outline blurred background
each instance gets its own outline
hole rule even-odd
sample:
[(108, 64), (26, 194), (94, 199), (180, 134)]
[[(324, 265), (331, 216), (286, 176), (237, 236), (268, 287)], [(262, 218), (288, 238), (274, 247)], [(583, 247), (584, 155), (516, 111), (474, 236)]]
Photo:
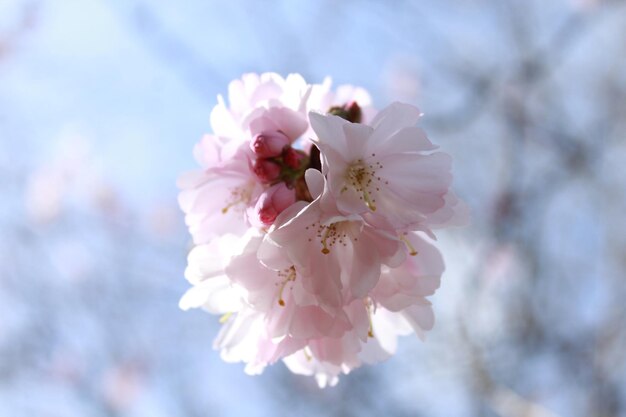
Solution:
[[(625, 417), (626, 405), (626, 1), (591, 0), (239, 1), (0, 0), (0, 417), (181, 416), (380, 416)], [(313, 379), (292, 375), (279, 363), (257, 377), (245, 376), (241, 364), (224, 364), (211, 347), (219, 319), (199, 311), (181, 312), (176, 304), (188, 285), (183, 277), (190, 240), (176, 202), (175, 177), (195, 166), (191, 148), (209, 128), (209, 112), (229, 81), (246, 72), (299, 72), (311, 83), (331, 75), (337, 84), (352, 83), (369, 89), (379, 109), (396, 100), (414, 103), (425, 112), (424, 125), (433, 140), (455, 157), (455, 191), (472, 206), (472, 226), (440, 233), (439, 245), (448, 264), (441, 288), (433, 300), (438, 323), (425, 344), (414, 337), (402, 338), (398, 354), (384, 364), (355, 371), (333, 388), (318, 390)]]

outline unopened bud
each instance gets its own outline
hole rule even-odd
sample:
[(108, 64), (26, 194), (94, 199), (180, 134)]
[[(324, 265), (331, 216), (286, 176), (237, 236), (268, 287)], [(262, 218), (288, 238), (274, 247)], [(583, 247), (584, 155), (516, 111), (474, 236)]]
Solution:
[(256, 159), (252, 164), (252, 169), (257, 178), (262, 182), (268, 183), (274, 181), (280, 177), (281, 170), (280, 166), (276, 163), (270, 160), (264, 159)]
[(353, 102), (348, 103), (345, 107), (347, 111), (347, 120), (354, 123), (361, 123), (362, 117), (362, 112), (360, 107), (357, 103), (356, 101), (351, 101)]
[(296, 202), (296, 194), (294, 189), (288, 188), (285, 184), (281, 182), (264, 191), (259, 198), (255, 207), (255, 211), (260, 222), (266, 226), (270, 226), (281, 212)]
[(297, 170), (301, 168), (307, 156), (301, 151), (299, 151), (291, 147), (286, 147), (283, 152), (283, 160), (286, 165), (293, 170)]
[(362, 112), (360, 107), (356, 101), (351, 101), (342, 106), (334, 106), (329, 109), (327, 113), (338, 116), (350, 122), (355, 123), (360, 123), (362, 119)]
[(279, 131), (270, 131), (268, 132), (263, 132), (256, 135), (251, 142), (250, 146), (253, 152), (258, 156), (263, 158), (278, 157), (286, 146), (290, 145), (290, 140), (286, 135)]

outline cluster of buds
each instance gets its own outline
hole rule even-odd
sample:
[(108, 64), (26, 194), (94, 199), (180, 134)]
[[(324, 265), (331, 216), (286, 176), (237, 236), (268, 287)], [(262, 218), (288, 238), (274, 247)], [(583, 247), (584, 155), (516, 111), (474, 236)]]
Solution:
[(291, 141), (282, 131), (266, 131), (255, 135), (249, 145), (255, 157), (251, 161), (251, 170), (261, 183), (271, 185), (268, 189), (263, 192), (256, 203), (255, 210), (258, 220), (265, 226), (270, 226), (279, 214), (298, 200), (297, 189), (296, 183), (302, 180), (305, 171), (308, 167), (309, 158), (304, 151), (295, 149), (291, 145)]

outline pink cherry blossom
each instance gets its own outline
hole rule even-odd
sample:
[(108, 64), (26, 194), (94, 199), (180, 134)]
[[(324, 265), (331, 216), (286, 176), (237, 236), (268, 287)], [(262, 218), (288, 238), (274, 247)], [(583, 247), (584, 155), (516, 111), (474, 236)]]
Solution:
[(251, 171), (247, 147), (243, 143), (229, 159), (224, 159), (218, 154), (225, 148), (213, 135), (209, 140), (202, 141), (208, 150), (210, 145), (217, 155), (213, 155), (207, 152), (208, 157), (220, 162), (209, 168), (202, 170), (190, 172), (181, 176), (178, 181), (178, 185), (181, 191), (178, 198), (180, 207), (186, 213), (185, 220), (196, 244), (206, 243), (215, 237), (226, 233), (243, 234), (249, 226), (247, 218), (248, 208), (254, 206), (264, 187)]
[(426, 296), (432, 295), (439, 286), (441, 276), (444, 270), (443, 260), (438, 250), (415, 233), (410, 233), (404, 237), (415, 251), (416, 255), (405, 259), (402, 265), (396, 268), (382, 268), (381, 277), (376, 287), (370, 294), (373, 300), (390, 311), (399, 311), (413, 304), (423, 303)]
[(230, 280), (225, 273), (225, 268), (230, 261), (231, 257), (241, 251), (245, 241), (232, 234), (227, 234), (212, 239), (210, 243), (196, 246), (191, 251), (188, 256), (188, 265), (185, 271), (185, 278), (193, 285), (180, 300), (179, 305), (184, 310), (201, 307), (214, 314), (224, 314), (242, 309), (245, 293), (233, 287)]
[[(266, 235), (264, 245), (260, 248), (259, 257), (268, 266), (277, 269), (293, 264), (304, 272), (306, 278), (303, 283), (305, 288), (317, 297), (321, 306), (331, 311), (356, 298), (363, 298), (375, 286), (380, 275), (380, 265), (398, 266), (404, 256), (404, 246), (398, 238), (384, 230), (375, 229), (366, 224), (358, 215), (345, 216), (336, 211), (325, 211), (321, 204), (322, 191), (326, 183), (319, 171), (308, 170), (306, 174), (307, 185), (312, 194), (317, 197), (312, 203), (305, 205), (295, 205), (277, 220), (272, 230)], [(295, 216), (294, 211), (302, 208)]]
[(269, 73), (248, 74), (228, 85), (228, 104), (221, 96), (211, 115), (212, 134), (205, 136), (193, 151), (202, 168), (179, 177), (179, 202), (196, 245), (189, 254), (185, 276), (192, 286), (179, 302), (182, 309), (201, 308), (221, 316), (222, 327), (213, 344), (226, 362), (245, 362), (247, 374), (259, 374), (268, 366), (281, 360), (294, 373), (314, 376), (321, 387), (336, 384), (340, 375), (366, 364), (381, 362), (396, 352), (398, 336), (414, 333), (421, 338), (434, 326), (434, 316), (429, 297), (438, 289), (444, 266), (440, 252), (427, 240), (436, 228), (467, 222), (467, 208), (451, 190), (451, 157), (433, 145), (422, 130), (415, 126), (422, 114), (413, 106), (396, 103), (377, 114), (366, 91), (349, 85), (333, 90), (329, 78), (321, 84), (309, 85), (297, 74), (285, 78)]
[(330, 194), (335, 199), (338, 209), (344, 214), (360, 214), (369, 213), (373, 218), (386, 222), (396, 229), (410, 228), (421, 223), (428, 223), (429, 217), (445, 207), (447, 194), (451, 181), (451, 157), (443, 152), (434, 152), (435, 148), (420, 128), (414, 126), (422, 113), (416, 108), (405, 104), (395, 103), (382, 111), (375, 117), (370, 126), (348, 122), (336, 116), (325, 116), (313, 113), (309, 115), (317, 137), (316, 142), (323, 155), (323, 171), (328, 180)]
[(237, 312), (223, 317), (223, 325), (212, 346), (221, 352), (222, 359), (227, 362), (246, 362), (245, 372), (251, 375), (260, 374), (266, 366), (274, 363), (282, 358), (300, 349), (305, 345), (306, 341), (289, 338), (285, 338), (279, 341), (273, 341), (267, 336), (265, 322), (265, 315), (261, 312), (248, 308), (244, 308)]
[[(337, 385), (340, 374), (347, 374), (366, 363), (370, 365), (386, 360), (396, 352), (398, 336), (409, 335), (413, 330), (409, 323), (401, 313), (391, 312), (381, 307), (375, 309), (369, 308), (360, 308), (357, 300), (353, 304), (359, 311), (358, 316), (363, 317), (367, 320), (365, 337), (357, 330), (359, 326), (355, 326), (354, 330), (345, 334), (340, 338), (322, 338), (309, 341), (307, 345), (282, 360), (293, 373), (314, 376), (320, 388)], [(366, 306), (362, 302), (360, 306)]]
[(296, 111), (300, 111), (304, 114), (307, 94), (309, 87), (301, 76), (297, 74), (291, 74), (286, 79), (275, 73), (253, 74), (243, 74), (241, 79), (235, 80), (230, 83), (228, 89), (228, 105), (222, 96), (218, 96), (218, 103), (211, 113), (210, 121), (212, 129), (215, 135), (230, 138), (237, 141), (246, 141), (250, 139), (247, 134), (251, 113), (261, 108), (267, 109), (275, 107), (284, 107)]
[[(194, 154), (203, 169), (185, 174), (179, 178), (178, 185), (182, 190), (179, 196), (179, 204), (186, 215), (185, 219), (195, 243), (205, 243), (214, 237), (226, 233), (243, 234), (254, 220), (250, 218), (250, 213), (258, 213), (253, 210), (264, 190), (277, 180), (281, 174), (281, 168), (275, 161), (264, 158), (258, 158), (251, 149), (253, 141), (268, 132), (273, 132), (274, 141), (286, 141), (285, 147), (296, 140), (307, 128), (307, 123), (304, 115), (287, 107), (280, 107), (278, 99), (262, 100), (254, 94), (250, 100), (255, 103), (270, 103), (273, 107), (246, 108), (244, 113), (242, 103), (238, 103), (237, 111), (230, 114), (229, 119), (238, 126), (236, 130), (230, 129), (231, 137), (216, 135), (205, 135), (200, 143), (194, 148)], [(277, 81), (275, 77), (266, 77), (267, 85), (260, 84), (256, 86), (269, 95)], [(234, 116), (240, 113), (246, 115), (239, 120)]]
[(438, 287), (443, 268), (443, 262), (438, 250), (416, 234), (406, 236), (418, 253), (415, 257), (407, 257), (404, 263), (396, 268), (383, 267), (380, 279), (376, 287), (371, 293), (371, 298), (352, 301), (348, 315), (355, 324), (352, 331), (345, 333), (340, 339), (326, 337), (310, 340), (306, 346), (283, 360), (288, 367), (295, 373), (314, 376), (321, 387), (337, 384), (339, 375), (365, 364), (372, 364), (385, 360), (395, 352), (397, 347), (397, 337), (415, 332), (423, 338), (426, 331), (431, 330), (433, 323), (432, 307), (426, 297), (433, 294)]

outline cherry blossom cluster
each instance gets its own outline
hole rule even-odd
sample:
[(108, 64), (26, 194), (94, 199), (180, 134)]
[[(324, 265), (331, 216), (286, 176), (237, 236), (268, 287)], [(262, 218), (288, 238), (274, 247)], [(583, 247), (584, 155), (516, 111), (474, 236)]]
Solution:
[(300, 75), (246, 74), (228, 85), (228, 103), (220, 96), (210, 118), (213, 134), (205, 135), (193, 151), (202, 168), (179, 177), (179, 202), (195, 244), (189, 255), (185, 276), (192, 286), (179, 302), (182, 309), (199, 308), (221, 316), (222, 327), (213, 345), (227, 362), (245, 362), (247, 374), (260, 374), (267, 365), (282, 360), (293, 373), (313, 375), (321, 387), (337, 384), (338, 376), (364, 364), (380, 362), (395, 353), (398, 336), (414, 333), (421, 337), (434, 326), (433, 310), (427, 298), (437, 290), (444, 267), (440, 252), (428, 241), (434, 238), (433, 229), (463, 223), (467, 209), (451, 191), (451, 156), (438, 150), (417, 125), (422, 113), (409, 104), (395, 103), (377, 113), (366, 90), (345, 85), (333, 90), (329, 78), (321, 84), (307, 84)]

